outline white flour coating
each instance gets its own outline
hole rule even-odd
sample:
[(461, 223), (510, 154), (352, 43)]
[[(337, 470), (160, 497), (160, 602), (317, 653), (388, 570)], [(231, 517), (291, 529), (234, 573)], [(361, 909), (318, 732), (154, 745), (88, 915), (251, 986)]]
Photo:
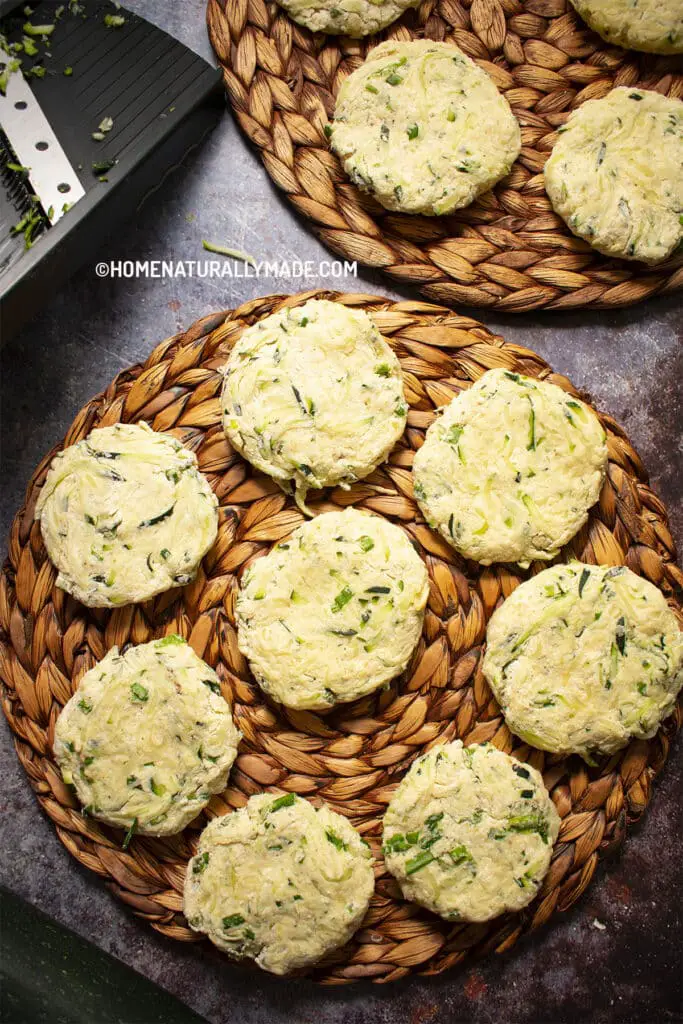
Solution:
[(428, 523), (463, 555), (486, 565), (496, 562), (516, 562), (524, 566), (534, 559), (550, 560), (578, 532), (599, 495), (607, 465), (607, 450), (604, 431), (592, 409), (553, 384), (500, 369), (486, 372), (472, 387), (456, 396), (427, 431), (425, 442), (415, 455), (413, 469), (415, 495)]
[(370, 850), (350, 823), (323, 803), (317, 811), (309, 802), (290, 793), (280, 798), (268, 793), (251, 797), (244, 808), (213, 820), (201, 834), (197, 853), (188, 864), (183, 907), (191, 929), (207, 934), (212, 942), (234, 959), (253, 958), (262, 969), (281, 975), (313, 965), (327, 953), (347, 942), (363, 921), (375, 884)]
[(451, 921), (484, 922), (506, 911), (519, 911), (534, 898), (548, 869), (560, 820), (539, 773), (528, 764), (523, 764), (489, 744), (464, 747), (460, 741), (434, 748), (415, 762), (393, 795), (384, 818), (383, 850), (388, 869), (397, 878), (404, 896)]
[(660, 590), (625, 567), (595, 566), (574, 562), (550, 567), (519, 586), (490, 619), (483, 670), (504, 713), (508, 727), (528, 743), (556, 753), (578, 753), (591, 764), (595, 756), (615, 753), (633, 738), (652, 738), (663, 719), (673, 711), (677, 694), (683, 685), (683, 635)]
[(505, 98), (500, 94), (492, 79), (455, 45), (424, 40), (408, 42), (387, 41), (371, 50), (365, 62), (344, 81), (337, 96), (333, 122), (328, 128), (331, 145), (353, 182), (390, 210), (431, 215), (447, 214), (472, 203), (474, 199), (508, 174), (521, 149), (520, 128)]
[(428, 593), (428, 572), (405, 533), (397, 526), (376, 516), (351, 509), (341, 512), (324, 513), (307, 522), (265, 556), (254, 561), (245, 574), (237, 602), (238, 643), (261, 687), (276, 700), (292, 708), (324, 710), (339, 702), (351, 701), (382, 687), (406, 668), (420, 636)]
[(388, 455), (405, 428), (407, 410), (400, 367), (397, 358), (365, 312), (325, 300), (311, 300), (303, 305), (273, 314), (245, 331), (232, 349), (226, 368), (222, 399), (224, 429), (233, 446), (256, 467), (271, 476), (287, 490), (294, 484), (296, 500), (304, 512), (307, 489), (336, 485), (348, 488), (350, 484), (369, 475)]
[(223, 699), (217, 675), (180, 637), (173, 635), (128, 649), (122, 656), (114, 646), (102, 661), (84, 675), (77, 690), (65, 706), (56, 723), (54, 749), (65, 782), (72, 784), (88, 813), (115, 826), (150, 835), (170, 835), (180, 831), (199, 814), (213, 794), (224, 790), (241, 735), (234, 725), (229, 704)]
[(35, 510), (49, 557), (59, 571), (56, 585), (89, 607), (111, 607), (144, 601), (157, 594), (192, 581), (201, 560), (216, 539), (218, 523), (217, 500), (207, 480), (199, 473), (196, 456), (172, 436), (151, 430), (146, 424), (120, 424), (91, 431), (88, 437), (59, 453), (52, 461)]

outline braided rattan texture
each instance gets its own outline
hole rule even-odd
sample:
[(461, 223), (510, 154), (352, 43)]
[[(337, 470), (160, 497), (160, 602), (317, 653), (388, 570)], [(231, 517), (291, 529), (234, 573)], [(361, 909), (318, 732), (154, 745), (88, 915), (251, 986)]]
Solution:
[[(351, 819), (369, 841), (377, 859), (377, 889), (364, 924), (350, 944), (314, 973), (319, 980), (337, 984), (364, 977), (387, 982), (415, 970), (435, 974), (461, 961), (470, 952), (502, 951), (575, 901), (589, 884), (601, 855), (621, 842), (627, 824), (640, 816), (649, 801), (652, 780), (666, 759), (671, 739), (683, 717), (681, 705), (652, 741), (636, 742), (593, 770), (578, 759), (563, 760), (520, 744), (508, 731), (480, 669), (487, 619), (523, 577), (508, 566), (485, 568), (465, 562), (424, 524), (413, 498), (410, 470), (413, 456), (437, 408), (491, 367), (503, 367), (546, 378), (576, 395), (570, 383), (529, 350), (504, 342), (475, 321), (421, 302), (391, 303), (375, 296), (311, 293), (287, 298), (270, 296), (206, 318), (155, 348), (145, 363), (126, 370), (79, 412), (63, 443), (75, 443), (96, 426), (145, 419), (156, 429), (171, 432), (193, 450), (220, 500), (220, 532), (194, 583), (139, 606), (88, 610), (58, 589), (32, 512), (54, 450), (44, 458), (30, 482), (25, 506), (14, 520), (5, 570), (0, 580), (0, 637), (4, 711), (16, 736), (17, 753), (41, 804), (67, 849), (158, 931), (185, 942), (194, 939), (181, 913), (184, 868), (206, 816), (176, 838), (163, 840), (135, 836), (124, 852), (121, 833), (84, 816), (57, 769), (51, 750), (55, 720), (84, 673), (115, 644), (139, 643), (169, 632), (180, 632), (217, 671), (244, 738), (226, 791), (210, 801), (210, 817), (243, 805), (249, 795), (269, 788), (324, 800)], [(410, 405), (406, 432), (386, 464), (349, 491), (334, 490), (321, 496), (320, 509), (352, 505), (386, 516), (407, 531), (428, 566), (431, 587), (423, 634), (408, 671), (388, 689), (324, 715), (288, 711), (270, 704), (252, 680), (235, 638), (234, 600), (240, 574), (249, 563), (303, 521), (300, 512), (270, 479), (254, 472), (227, 442), (220, 424), (220, 368), (242, 328), (286, 305), (297, 305), (311, 297), (331, 298), (368, 311), (400, 358)], [(537, 900), (523, 913), (478, 926), (451, 925), (404, 901), (380, 859), (381, 819), (394, 787), (414, 759), (432, 744), (455, 738), (492, 742), (541, 769), (563, 821), (551, 868)], [(650, 489), (641, 462), (619, 427), (603, 414), (610, 456), (608, 477), (588, 523), (563, 554), (591, 562), (625, 564), (660, 586), (678, 613), (683, 574), (677, 565), (664, 507)]]
[[(683, 253), (652, 269), (642, 264), (605, 258), (575, 236), (553, 211), (543, 186), (543, 165), (568, 114), (584, 100), (602, 97), (614, 86), (643, 86), (673, 97), (683, 98), (683, 64), (680, 57), (655, 57), (610, 47), (584, 26), (567, 0), (427, 0), (371, 41), (316, 35), (295, 24), (276, 3), (259, 0), (208, 0), (209, 35), (223, 71), (228, 96), (240, 126), (258, 149), (269, 175), (329, 248), (342, 257), (385, 271), (398, 285), (415, 285), (428, 299), (450, 305), (472, 305), (519, 313), (538, 308), (564, 310), (591, 305), (611, 309), (683, 286)], [(352, 185), (326, 142), (324, 127), (333, 114), (335, 96), (344, 78), (361, 64), (368, 49), (382, 38), (410, 39), (418, 36), (453, 41), (491, 75), (521, 123), (523, 149), (511, 172), (493, 191), (453, 216), (433, 218), (392, 214)]]

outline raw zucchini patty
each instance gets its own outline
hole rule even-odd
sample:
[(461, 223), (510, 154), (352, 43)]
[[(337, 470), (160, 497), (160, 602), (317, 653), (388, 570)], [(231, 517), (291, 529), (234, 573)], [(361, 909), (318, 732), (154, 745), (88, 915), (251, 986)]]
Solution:
[(396, 877), (405, 897), (452, 921), (482, 922), (525, 906), (534, 898), (548, 869), (560, 820), (539, 772), (488, 744), (464, 747), (460, 740), (433, 749), (415, 762), (393, 795), (384, 818), (383, 850), (388, 870)]
[(277, 0), (293, 20), (314, 32), (323, 32), (329, 34), (341, 34), (357, 38), (378, 32), (401, 16), (406, 8), (419, 6), (419, 0)]
[(366, 61), (343, 82), (337, 98), (333, 121), (328, 130), (333, 148), (354, 183), (375, 196), (389, 210), (432, 215), (446, 214), (468, 205), (507, 174), (520, 151), (520, 128), (506, 100), (498, 91), (492, 79), (455, 45), (424, 40), (401, 42), (389, 40), (372, 49)]
[(621, 87), (612, 90), (605, 98), (585, 102), (569, 118), (545, 165), (545, 186), (554, 209), (565, 221), (573, 233), (584, 239), (605, 255), (655, 264), (667, 258), (683, 239), (683, 102), (648, 90)]
[(207, 934), (213, 943), (236, 960), (251, 956), (261, 968), (279, 975), (313, 965), (327, 953), (345, 944), (361, 924), (375, 885), (371, 852), (351, 824), (324, 804), (317, 810), (307, 801), (291, 794), (277, 797), (272, 794), (253, 795), (242, 809), (213, 820), (201, 834), (197, 854), (188, 864), (183, 907), (191, 929)]
[(587, 24), (610, 44), (647, 52), (665, 54), (683, 52), (683, 7), (680, 0), (571, 0), (574, 7)]
[(58, 569), (57, 585), (89, 607), (111, 607), (144, 601), (156, 594), (192, 581), (203, 556), (217, 537), (217, 500), (207, 480), (199, 472), (195, 455), (170, 435), (151, 430), (146, 424), (120, 424), (91, 431), (87, 438), (63, 450), (53, 459), (38, 500), (34, 517), (40, 521), (43, 539), (49, 556)]
[(551, 383), (499, 369), (486, 372), (472, 387), (456, 396), (427, 431), (425, 442), (415, 455), (413, 469), (415, 495), (428, 523), (463, 555), (486, 565), (496, 562), (517, 562), (525, 566), (533, 559), (549, 560), (578, 532), (599, 495), (607, 465), (606, 435), (592, 409)]
[(74, 785), (79, 799), (91, 815), (111, 824), (150, 835), (170, 835), (180, 831), (199, 814), (213, 794), (224, 790), (241, 735), (234, 725), (230, 707), (222, 697), (217, 675), (181, 637), (173, 635), (128, 649), (122, 656), (114, 646), (102, 661), (84, 675), (77, 690), (65, 706), (56, 723), (54, 749), (65, 782)]
[(504, 713), (508, 727), (528, 743), (545, 750), (563, 754), (577, 753), (590, 763), (595, 755), (615, 753), (633, 738), (652, 738), (664, 718), (673, 710), (677, 694), (683, 684), (683, 635), (660, 590), (625, 567), (592, 566), (576, 562), (550, 567), (519, 586), (490, 619), (483, 670)]
[(292, 708), (324, 710), (339, 702), (352, 701), (383, 686), (405, 669), (419, 639), (429, 590), (427, 569), (401, 528), (376, 516), (349, 509), (322, 514), (298, 528), (286, 541), (275, 546), (268, 555), (256, 560), (244, 574), (236, 607), (239, 646), (260, 686), (274, 699)]
[(371, 473), (387, 456), (405, 428), (407, 411), (399, 362), (366, 313), (327, 300), (311, 300), (301, 306), (280, 311), (245, 330), (231, 352), (226, 368), (222, 400), (224, 429), (231, 443), (248, 461), (283, 485), (293, 481), (298, 504), (304, 506), (307, 489), (339, 484), (344, 488)]

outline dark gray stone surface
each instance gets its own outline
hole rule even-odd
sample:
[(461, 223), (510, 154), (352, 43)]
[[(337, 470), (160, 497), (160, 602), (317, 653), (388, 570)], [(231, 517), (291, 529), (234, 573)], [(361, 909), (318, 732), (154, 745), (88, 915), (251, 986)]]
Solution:
[[(8, 728), (0, 729), (2, 836), (0, 840), (0, 881), (179, 996), (215, 1024), (382, 1022), (420, 1024), (453, 1021), (505, 1024), (572, 1022), (653, 1024), (681, 1018), (681, 912), (683, 885), (680, 850), (683, 756), (678, 742), (642, 826), (629, 839), (620, 860), (603, 868), (579, 906), (509, 954), (466, 966), (434, 980), (415, 979), (387, 988), (359, 984), (343, 991), (319, 989), (305, 982), (287, 983), (237, 970), (206, 947), (186, 947), (161, 938), (110, 897), (96, 877), (80, 868), (61, 846), (50, 822), (42, 816), (15, 757)], [(156, 342), (210, 311), (233, 306), (255, 295), (333, 286), (329, 280), (99, 280), (87, 266), (2, 353), (2, 482), (0, 524), (4, 537), (36, 461), (61, 437), (79, 408), (122, 368), (145, 357)], [(504, 317), (469, 311), (509, 339), (534, 348), (624, 425), (650, 471), (654, 487), (669, 505), (674, 534), (683, 541), (681, 467), (683, 367), (680, 300), (669, 297), (626, 311)], [(201, 238), (241, 248), (261, 258), (324, 260), (329, 256), (283, 201), (227, 113), (211, 139), (149, 199), (135, 223), (121, 227), (102, 247), (100, 259), (201, 259)], [(204, 23), (204, 0), (128, 0), (128, 5), (210, 58)], [(339, 288), (399, 296), (382, 278), (359, 270), (358, 280), (348, 279)]]

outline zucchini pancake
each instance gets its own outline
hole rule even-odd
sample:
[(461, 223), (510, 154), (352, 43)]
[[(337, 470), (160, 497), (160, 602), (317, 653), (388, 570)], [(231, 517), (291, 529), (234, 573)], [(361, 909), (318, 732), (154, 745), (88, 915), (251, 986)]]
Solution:
[(384, 818), (383, 849), (388, 869), (397, 878), (404, 896), (451, 921), (484, 922), (506, 911), (519, 911), (534, 898), (548, 869), (560, 820), (538, 770), (521, 763), (490, 744), (463, 746), (460, 740), (434, 748), (415, 761), (392, 797)]
[(252, 957), (261, 968), (279, 975), (313, 965), (327, 953), (346, 943), (363, 921), (375, 885), (371, 851), (351, 824), (323, 803), (317, 810), (307, 801), (291, 793), (281, 796), (263, 794), (252, 796), (241, 810), (214, 819), (201, 834), (196, 855), (188, 863), (183, 907), (191, 929), (207, 934), (212, 942), (234, 959)]
[(654, 736), (662, 720), (672, 712), (683, 681), (683, 634), (660, 589), (623, 566), (595, 566), (574, 562), (550, 567), (518, 586), (489, 620), (483, 670), (500, 705), (510, 730), (532, 745), (559, 754), (578, 753), (590, 764), (598, 755), (615, 753), (633, 738), (646, 739)]
[(425, 442), (415, 455), (413, 469), (415, 495), (426, 521), (464, 556), (486, 565), (496, 562), (516, 562), (524, 566), (534, 559), (550, 560), (579, 531), (600, 493), (607, 466), (606, 434), (591, 408), (549, 382), (498, 369), (486, 372), (473, 386), (457, 395), (427, 431)]
[(72, 785), (89, 814), (113, 825), (141, 833), (160, 836), (179, 832), (200, 813), (213, 794), (224, 790), (241, 735), (233, 724), (231, 709), (222, 696), (218, 677), (180, 636), (173, 635), (130, 648), (122, 655), (115, 646), (83, 679), (56, 721), (54, 749), (65, 782)]
[(638, 260), (653, 265), (665, 260), (683, 240), (683, 101), (649, 90), (620, 87), (612, 90), (602, 99), (587, 101), (571, 114), (551, 152), (544, 169), (545, 186), (553, 206), (574, 234), (584, 239), (602, 254), (628, 260)]
[(49, 557), (59, 571), (56, 585), (89, 607), (111, 607), (144, 601), (159, 593), (189, 583), (194, 577), (200, 562), (216, 538), (218, 526), (217, 501), (207, 480), (199, 473), (196, 456), (172, 436), (151, 430), (145, 423), (117, 425), (93, 430), (87, 438), (63, 450), (53, 459), (38, 500), (35, 512)]
[(325, 300), (311, 300), (305, 304), (273, 314), (244, 331), (229, 355), (222, 397), (224, 430), (234, 447), (258, 469), (274, 478), (287, 492), (293, 488), (297, 503), (306, 513), (305, 500), (308, 489), (337, 485), (347, 489), (352, 483), (369, 475), (387, 456), (405, 429), (407, 409), (398, 359), (365, 312)]
[(399, 18), (407, 8), (419, 6), (419, 0), (277, 0), (294, 21), (312, 31), (357, 38), (376, 33)]
[(588, 25), (611, 45), (653, 53), (670, 54), (683, 52), (683, 4), (678, 0), (571, 0), (572, 5)]
[(389, 40), (372, 49), (364, 63), (343, 81), (337, 97), (333, 121), (328, 128), (331, 146), (353, 182), (376, 198), (387, 209), (407, 213), (433, 215), (447, 214), (468, 205), (508, 174), (521, 149), (520, 127), (508, 104), (486, 72), (453, 44), (420, 40), (408, 42)]
[(323, 514), (299, 527), (291, 536), (251, 564), (242, 580), (236, 606), (239, 650), (246, 656), (256, 680), (273, 699), (291, 708), (325, 710), (337, 703), (355, 700), (385, 685), (406, 668), (420, 637), (429, 588), (426, 568), (404, 531), (386, 520), (352, 509)]

